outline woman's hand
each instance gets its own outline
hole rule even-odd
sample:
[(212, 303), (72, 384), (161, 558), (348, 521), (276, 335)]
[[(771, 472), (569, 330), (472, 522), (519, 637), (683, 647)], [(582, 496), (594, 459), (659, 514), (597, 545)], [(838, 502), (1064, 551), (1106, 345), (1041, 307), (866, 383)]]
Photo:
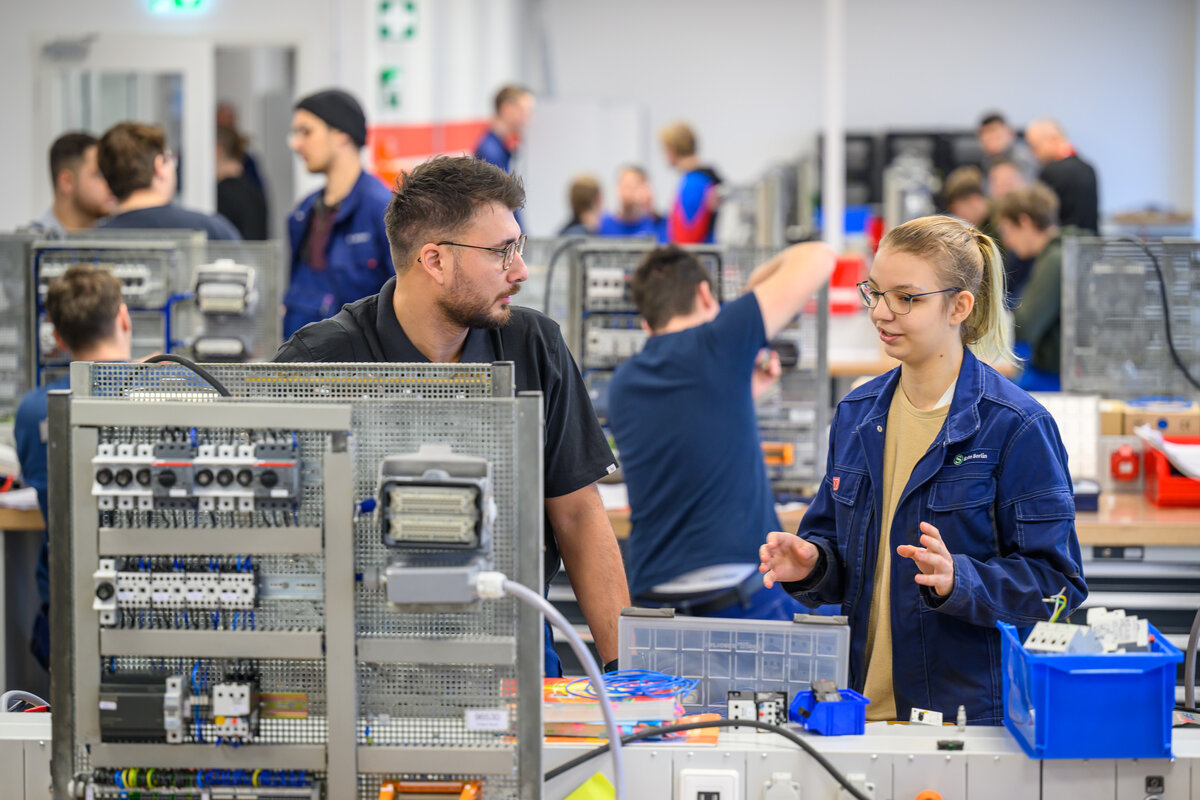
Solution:
[(915, 582), (933, 589), (939, 597), (946, 597), (952, 592), (954, 584), (954, 569), (952, 557), (943, 541), (937, 528), (926, 522), (921, 522), (920, 529), (923, 533), (919, 540), (923, 546), (901, 545), (896, 549), (899, 556), (906, 558), (911, 558), (917, 565), (919, 572), (915, 577)]
[(759, 570), (763, 575), (764, 586), (771, 589), (776, 581), (792, 582), (806, 579), (819, 561), (819, 549), (808, 541), (793, 534), (781, 532), (770, 532), (766, 543), (760, 547), (760, 562)]

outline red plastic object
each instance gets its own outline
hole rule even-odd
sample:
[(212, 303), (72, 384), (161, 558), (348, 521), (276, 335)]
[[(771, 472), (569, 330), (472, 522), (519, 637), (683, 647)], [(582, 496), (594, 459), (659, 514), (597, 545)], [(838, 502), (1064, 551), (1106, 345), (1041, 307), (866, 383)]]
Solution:
[[(1187, 477), (1175, 470), (1162, 452), (1152, 447), (1147, 447), (1144, 455), (1145, 475), (1145, 495), (1148, 500), (1158, 506), (1183, 506), (1196, 507), (1200, 506), (1200, 480)], [(1188, 436), (1177, 435), (1163, 437), (1164, 441), (1180, 444), (1200, 445), (1200, 436)]]
[(1122, 482), (1129, 482), (1136, 481), (1140, 472), (1140, 463), (1136, 452), (1131, 445), (1125, 444), (1112, 453), (1110, 459), (1110, 471), (1114, 480)]
[(863, 308), (857, 289), (857, 283), (864, 279), (866, 268), (865, 261), (860, 255), (846, 254), (838, 257), (830, 283), (829, 297), (831, 314), (846, 314), (853, 313)]

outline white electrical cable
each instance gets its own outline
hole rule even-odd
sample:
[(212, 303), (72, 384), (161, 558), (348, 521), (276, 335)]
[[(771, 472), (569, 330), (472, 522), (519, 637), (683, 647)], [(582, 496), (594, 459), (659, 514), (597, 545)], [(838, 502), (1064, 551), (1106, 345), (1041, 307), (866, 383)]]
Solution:
[(0, 713), (8, 712), (10, 703), (14, 701), (24, 701), (36, 706), (49, 706), (48, 702), (34, 694), (20, 690), (11, 690), (3, 693), (0, 697)]
[(604, 714), (613, 765), (614, 784), (616, 800), (622, 800), (626, 797), (624, 769), (621, 736), (599, 666), (579, 635), (561, 613), (540, 594), (519, 583), (514, 582), (498, 572), (484, 572), (475, 577), (475, 588), (480, 597), (495, 599), (506, 593), (538, 608), (549, 622), (565, 634), (574, 652), (583, 665), (596, 692), (600, 706)]

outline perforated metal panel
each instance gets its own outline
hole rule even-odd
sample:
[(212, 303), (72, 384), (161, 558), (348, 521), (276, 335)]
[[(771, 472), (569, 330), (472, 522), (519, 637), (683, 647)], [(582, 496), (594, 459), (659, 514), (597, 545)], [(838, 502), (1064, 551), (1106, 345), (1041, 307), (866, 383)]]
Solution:
[[(784, 454), (768, 463), (768, 475), (777, 494), (806, 493), (819, 482), (824, 472), (830, 390), (826, 352), (828, 309), (825, 289), (773, 343), (790, 357), (778, 384), (757, 402), (760, 438), (772, 451)], [(658, 245), (653, 242), (583, 241), (572, 249), (570, 326), (577, 334), (569, 340), (602, 425), (606, 421), (609, 403), (608, 385), (616, 368), (642, 347), (646, 338), (628, 288), (633, 273), (645, 254)], [(752, 271), (777, 254), (776, 250), (751, 247), (722, 247), (707, 245), (689, 247), (713, 277), (715, 294), (724, 303), (739, 298)]]
[[(538, 758), (528, 759), (526, 752), (540, 753), (540, 714), (540, 693), (528, 691), (529, 703), (520, 703), (523, 674), (516, 669), (518, 630), (528, 639), (522, 651), (540, 654), (540, 623), (509, 598), (448, 610), (397, 610), (386, 603), (383, 591), (362, 576), (389, 562), (375, 513), (348, 513), (377, 495), (380, 462), (387, 456), (413, 452), (428, 444), (448, 445), (456, 454), (482, 457), (488, 461), (496, 515), (491, 525), (490, 568), (518, 577), (527, 559), (540, 577), (538, 558), (529, 559), (530, 531), (521, 536), (521, 504), (541, 495), (529, 493), (529, 481), (540, 487), (540, 449), (521, 469), (519, 438), (530, 398), (513, 398), (510, 366), (386, 364), (320, 365), (226, 364), (206, 366), (235, 397), (223, 398), (193, 372), (175, 364), (76, 364), (72, 374), (77, 410), (94, 401), (119, 412), (118, 424), (92, 427), (96, 447), (105, 442), (154, 443), (173, 431), (193, 443), (295, 438), (300, 453), (302, 497), (294, 511), (202, 513), (191, 509), (93, 512), (76, 502), (79, 532), (137, 536), (144, 531), (185, 532), (198, 538), (243, 529), (261, 541), (317, 528), (323, 530), (324, 553), (261, 553), (251, 556), (260, 589), (291, 575), (346, 580), (346, 593), (336, 608), (330, 598), (275, 599), (264, 593), (247, 632), (247, 617), (180, 621), (176, 613), (124, 614), (114, 631), (151, 636), (190, 630), (283, 636), (313, 631), (373, 644), (370, 657), (338, 652), (346, 666), (333, 667), (331, 644), (307, 658), (158, 658), (107, 651), (98, 661), (100, 673), (153, 670), (164, 674), (220, 674), (235, 667), (257, 671), (262, 693), (303, 693), (307, 712), (302, 719), (262, 718), (255, 740), (238, 751), (245, 761), (269, 745), (327, 747), (333, 765), (336, 731), (344, 731), (337, 760), (380, 747), (397, 754), (366, 761), (374, 767), (421, 763), (403, 755), (403, 748), (490, 753), (486, 764), (463, 761), (464, 777), (481, 781), (485, 798), (527, 798), (519, 787), (540, 785)], [(337, 432), (265, 427), (263, 421), (314, 403), (325, 409), (336, 403), (349, 409), (349, 468), (338, 474), (324, 467)], [(202, 569), (212, 558), (230, 560), (232, 549), (176, 557), (119, 553), (117, 568)], [(330, 770), (329, 797), (377, 796), (382, 775), (359, 775), (355, 784), (336, 783)], [(504, 710), (508, 722), (497, 729), (468, 729), (466, 709)], [(209, 745), (217, 732), (212, 714), (200, 711), (184, 741)], [(228, 417), (229, 427), (193, 425), (178, 407)], [(174, 428), (130, 423), (164, 405)], [(88, 597), (76, 599), (77, 626), (96, 626)], [(340, 524), (329, 524), (335, 483), (348, 514)], [(74, 453), (76, 475), (89, 476), (92, 451)], [(350, 583), (328, 560), (335, 550), (345, 554), (345, 568), (358, 578)], [(94, 756), (80, 751), (74, 769), (85, 772), (96, 763)], [(334, 685), (349, 693), (350, 703), (330, 700)], [(349, 710), (349, 728), (334, 723), (334, 715)], [(79, 563), (74, 568), (88, 574), (96, 566)], [(443, 647), (440, 662), (426, 648)], [(173, 745), (157, 745), (166, 758)], [(252, 543), (235, 552), (257, 552)]]
[[(1129, 240), (1069, 237), (1064, 239), (1062, 311), (1062, 386), (1065, 391), (1102, 394), (1107, 397), (1127, 398), (1167, 394), (1193, 397), (1200, 396), (1175, 365), (1169, 351), (1160, 283), (1151, 259), (1142, 247)], [(1165, 239), (1145, 243), (1159, 261), (1166, 292), (1172, 334), (1177, 353), (1193, 375), (1200, 377), (1200, 242), (1180, 239)]]
[(33, 385), (33, 373), (26, 344), (35, 328), (31, 319), (29, 293), (29, 247), (34, 237), (20, 234), (0, 236), (0, 419), (14, 413), (22, 397)]

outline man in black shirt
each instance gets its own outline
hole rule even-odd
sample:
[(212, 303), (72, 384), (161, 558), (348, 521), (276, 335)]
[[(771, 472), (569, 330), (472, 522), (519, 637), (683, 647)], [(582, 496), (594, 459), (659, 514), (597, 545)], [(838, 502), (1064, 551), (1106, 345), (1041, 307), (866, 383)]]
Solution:
[[(487, 162), (465, 157), (440, 157), (418, 166), (402, 179), (387, 208), (385, 225), (396, 273), (378, 294), (347, 304), (334, 317), (305, 326), (284, 343), (274, 360), (288, 362), (514, 362), (516, 391), (541, 390), (545, 406), (544, 472), (547, 584), (562, 559), (603, 661), (610, 662), (617, 658), (617, 623), (621, 607), (630, 603), (621, 555), (594, 482), (616, 469), (615, 459), (599, 426), (584, 384), (555, 322), (537, 312), (509, 304), (529, 274), (521, 255), (525, 241), (513, 212), (525, 202), (521, 181)], [(560, 675), (559, 661), (547, 636), (546, 674)]]
[(1092, 166), (1078, 157), (1073, 146), (1058, 123), (1050, 119), (1041, 119), (1029, 124), (1025, 137), (1034, 154), (1043, 166), (1038, 179), (1054, 191), (1059, 201), (1059, 221), (1064, 226), (1073, 226), (1095, 233), (1099, 231), (1098, 189), (1096, 172)]
[(216, 138), (217, 210), (237, 228), (243, 239), (261, 241), (268, 239), (268, 216), (266, 200), (260, 186), (245, 173), (245, 153), (246, 139), (233, 127), (217, 126)]

